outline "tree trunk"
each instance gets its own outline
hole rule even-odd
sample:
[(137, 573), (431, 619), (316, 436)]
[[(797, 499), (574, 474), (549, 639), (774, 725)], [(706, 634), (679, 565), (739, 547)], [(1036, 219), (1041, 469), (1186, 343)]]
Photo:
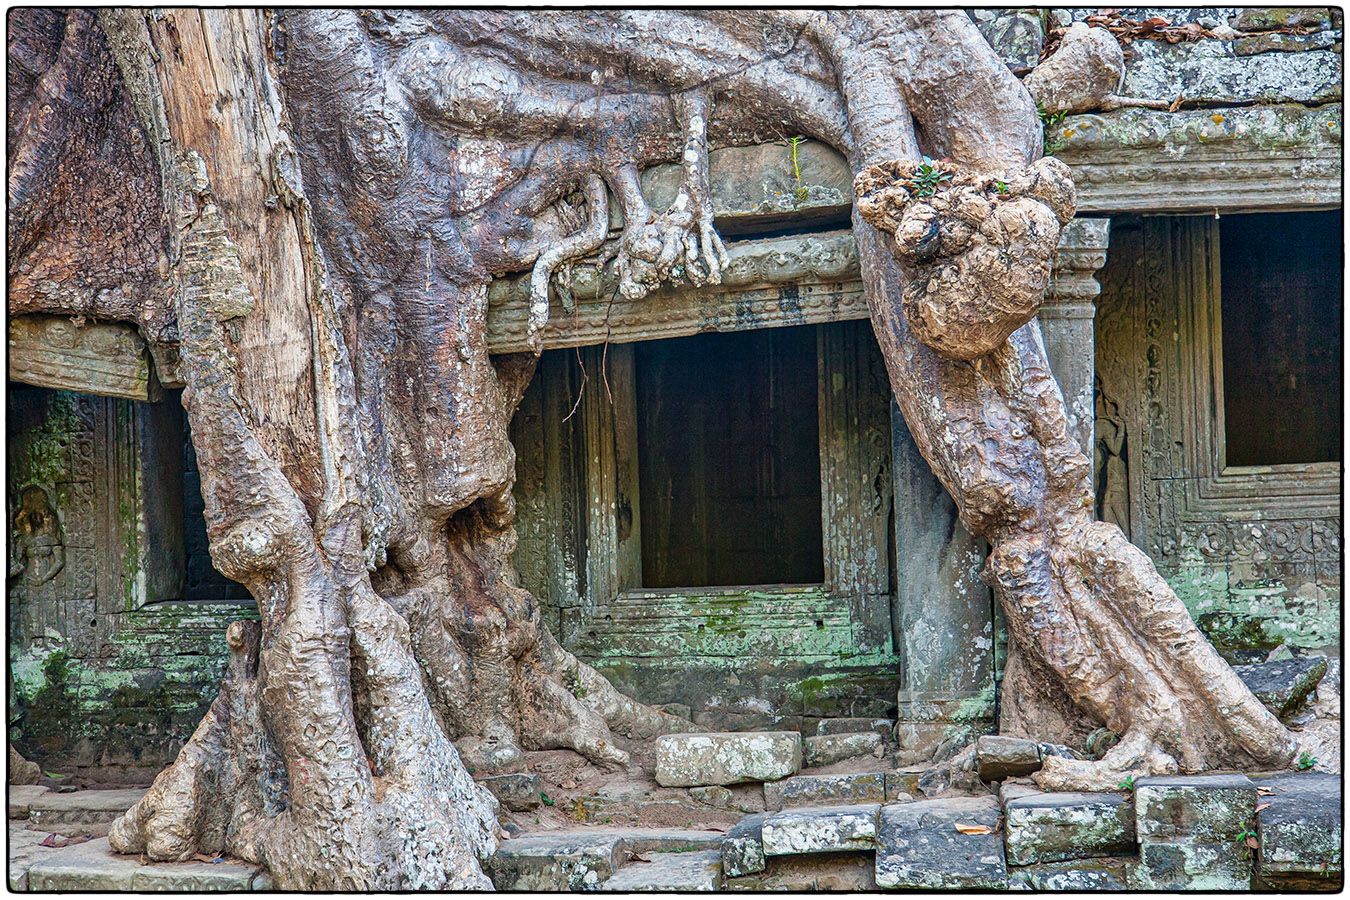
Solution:
[[(495, 803), (467, 771), (518, 769), (523, 749), (572, 748), (604, 766), (628, 762), (611, 733), (642, 737), (690, 725), (629, 700), (555, 642), (512, 570), (514, 457), (506, 427), (534, 368), (532, 355), (489, 359), (485, 336), (487, 285), (494, 276), (533, 269), (532, 335), (547, 317), (549, 280), (560, 263), (598, 249), (611, 191), (626, 216), (614, 263), (631, 298), (667, 281), (717, 282), (725, 257), (708, 208), (708, 142), (751, 143), (776, 133), (809, 134), (846, 152), (858, 176), (858, 240), (874, 327), (911, 432), (973, 531), (993, 544), (987, 575), (1006, 611), (1013, 645), (1004, 702), (1007, 729), (1061, 740), (1086, 717), (1126, 736), (1101, 763), (1048, 762), (1047, 786), (1099, 786), (1123, 773), (1290, 760), (1293, 741), (1211, 649), (1146, 558), (1110, 526), (1092, 522), (1086, 460), (1070, 438), (1034, 319), (1062, 224), (1072, 215), (1072, 185), (1062, 165), (1034, 161), (1042, 140), (1034, 106), (963, 14), (930, 12), (372, 11), (22, 12), (9, 56), (22, 72), (11, 92), (11, 312), (38, 310), (133, 321), (156, 344), (177, 343), (215, 566), (257, 598), (261, 622), (230, 626), (231, 666), (218, 698), (177, 761), (111, 830), (113, 847), (163, 860), (222, 850), (268, 865), (281, 888), (485, 888), (480, 862), (496, 848)], [(654, 216), (636, 187), (639, 168), (679, 157), (686, 181), (672, 210)], [(128, 193), (142, 220), (106, 206)], [(922, 149), (955, 162), (917, 170)], [(50, 150), (73, 148), (60, 167)]]

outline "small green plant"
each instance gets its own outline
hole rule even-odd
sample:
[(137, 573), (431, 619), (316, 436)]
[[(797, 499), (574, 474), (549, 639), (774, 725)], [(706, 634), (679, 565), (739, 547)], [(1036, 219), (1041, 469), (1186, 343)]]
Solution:
[(942, 163), (935, 161), (926, 155), (909, 176), (909, 181), (918, 197), (929, 197), (934, 195), (943, 182), (951, 180), (954, 176), (951, 171), (943, 167)]
[(1127, 792), (1132, 792), (1135, 788), (1135, 781), (1134, 776), (1131, 774), (1125, 777), (1118, 785), (1119, 790)]
[(1296, 764), (1296, 768), (1301, 771), (1309, 770), (1316, 766), (1318, 762), (1317, 758), (1306, 751), (1301, 752)]
[(1060, 127), (1068, 114), (1064, 111), (1052, 113), (1047, 112), (1044, 107), (1038, 104), (1038, 114), (1043, 127), (1043, 155), (1050, 156), (1062, 149), (1065, 143), (1060, 133)]
[(1256, 831), (1249, 827), (1242, 830), (1234, 837), (1234, 842), (1240, 845), (1246, 858), (1250, 858), (1252, 850), (1259, 848), (1260, 844), (1258, 835)]
[(996, 180), (995, 185), (999, 194), (1008, 194), (1008, 187), (1006, 182), (1002, 180)]
[(541, 792), (540, 799), (543, 805), (549, 807), (555, 806), (556, 802), (545, 793)]
[(794, 193), (795, 198), (798, 203), (804, 202), (809, 197), (809, 192), (802, 182), (799, 152), (799, 148), (807, 139), (803, 136), (795, 136), (788, 139), (788, 143), (791, 167), (796, 186)]

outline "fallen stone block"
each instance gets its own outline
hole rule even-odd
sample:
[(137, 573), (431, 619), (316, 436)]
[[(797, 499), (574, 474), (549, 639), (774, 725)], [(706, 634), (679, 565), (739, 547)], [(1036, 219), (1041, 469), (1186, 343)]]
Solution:
[(656, 781), (664, 787), (685, 787), (734, 784), (752, 781), (775, 781), (797, 773), (802, 763), (802, 740), (798, 731), (772, 732), (675, 734), (658, 737), (656, 744)]
[(1283, 773), (1254, 779), (1258, 787), (1272, 792), (1259, 797), (1257, 817), (1259, 843), (1259, 871), (1264, 878), (1296, 875), (1338, 880), (1343, 873), (1341, 776), (1321, 773)]
[(718, 848), (725, 836), (723, 832), (691, 829), (666, 828), (596, 829), (596, 833), (617, 835), (623, 840), (625, 849), (632, 853), (686, 853)]
[(727, 878), (733, 878), (761, 872), (765, 869), (766, 859), (762, 843), (762, 824), (767, 815), (762, 813), (747, 817), (730, 829), (722, 843), (722, 871)]
[(541, 806), (539, 775), (532, 773), (518, 773), (483, 777), (479, 782), (492, 793), (501, 804), (511, 811), (526, 811)]
[(1125, 854), (1133, 852), (1135, 840), (1134, 805), (1120, 793), (1075, 793), (1063, 792), (1030, 794), (1007, 802), (1005, 808), (1006, 853), (1008, 865), (1019, 865)]
[(654, 853), (645, 859), (633, 858), (601, 885), (600, 890), (608, 892), (714, 892), (721, 888), (721, 853), (715, 849), (694, 852)]
[(1140, 889), (1159, 891), (1218, 891), (1251, 889), (1253, 869), (1252, 852), (1243, 841), (1210, 842), (1190, 841), (1161, 841), (1141, 844), (1136, 886)]
[(32, 802), (39, 799), (50, 790), (46, 787), (38, 785), (16, 785), (10, 784), (8, 788), (8, 820), (25, 820), (29, 818)]
[(594, 890), (618, 870), (625, 860), (627, 851), (622, 837), (616, 832), (595, 833), (588, 831), (559, 831), (526, 835), (503, 842), (489, 862), (488, 873), (498, 891), (533, 891), (556, 892)]
[(1016, 890), (1091, 892), (1131, 890), (1134, 885), (1138, 860), (1118, 857), (1100, 857), (1091, 859), (1039, 863), (1008, 868), (1009, 888)]
[(1041, 757), (1039, 745), (1035, 741), (998, 735), (983, 735), (976, 740), (976, 762), (980, 779), (987, 782), (998, 781), (1011, 777), (1030, 775), (1041, 768)]
[(1277, 717), (1285, 717), (1297, 712), (1325, 675), (1328, 667), (1327, 659), (1323, 657), (1307, 657), (1254, 664), (1234, 666), (1234, 670), (1257, 698)]
[(888, 771), (885, 775), (885, 782), (886, 798), (888, 802), (894, 802), (898, 800), (909, 800), (919, 793), (918, 782), (927, 770), (921, 766), (912, 766), (903, 769)]
[(872, 854), (861, 852), (772, 857), (760, 872), (736, 878), (726, 878), (723, 889), (731, 891), (777, 892), (872, 892), (877, 890)]
[(31, 800), (29, 804), (29, 822), (32, 827), (53, 831), (63, 831), (63, 826), (108, 825), (128, 809), (145, 794), (145, 789), (120, 789), (115, 790), (85, 790), (63, 793), (49, 791)]
[(779, 810), (789, 807), (874, 802), (879, 803), (885, 801), (885, 774), (881, 772), (829, 775), (800, 775), (764, 785), (765, 803), (768, 810)]
[(880, 756), (883, 751), (883, 740), (880, 734), (873, 732), (823, 735), (805, 738), (803, 742), (803, 752), (804, 764), (809, 767), (825, 766), (845, 760), (868, 756)]
[(875, 732), (885, 738), (891, 737), (895, 728), (895, 720), (880, 718), (876, 719), (858, 718), (829, 718), (818, 720), (816, 731), (817, 736), (821, 736)]
[(762, 823), (762, 843), (766, 856), (861, 850), (874, 849), (877, 840), (879, 804), (872, 803), (845, 806), (800, 808), (786, 810), (769, 815)]
[(139, 856), (125, 856), (111, 852), (106, 837), (63, 848), (32, 865), (28, 872), (28, 891), (160, 891), (183, 892), (206, 891), (247, 891), (262, 888), (260, 868), (240, 861), (225, 860), (219, 863), (198, 862), (141, 864)]
[[(882, 888), (914, 888), (959, 890), (1004, 889), (1008, 883), (1002, 836), (997, 831), (1001, 811), (995, 797), (955, 798), (886, 805), (881, 808), (875, 866), (876, 884)], [(990, 833), (962, 833), (957, 825), (970, 830), (986, 830)]]
[(1235, 841), (1239, 835), (1253, 827), (1256, 802), (1256, 786), (1246, 775), (1238, 774), (1146, 777), (1136, 781), (1134, 791), (1137, 837), (1140, 843), (1185, 841), (1222, 843)]

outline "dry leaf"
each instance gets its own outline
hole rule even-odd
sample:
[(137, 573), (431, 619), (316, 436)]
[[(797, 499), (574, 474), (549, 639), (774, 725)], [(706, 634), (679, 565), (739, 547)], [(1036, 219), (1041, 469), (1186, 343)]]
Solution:
[(218, 863), (223, 861), (223, 857), (210, 855), (201, 853), (195, 853), (193, 859), (203, 862), (210, 863)]
[(648, 863), (652, 862), (651, 858), (640, 854), (634, 853), (629, 860), (631, 862), (637, 862)]
[(1271, 804), (1272, 803), (1267, 802), (1258, 804), (1255, 808), (1255, 812), (1259, 813), (1264, 810), (1270, 808)]
[(1168, 112), (1176, 112), (1180, 107), (1183, 101), (1183, 95), (1179, 94), (1168, 108)]
[(1259, 843), (1258, 839), (1254, 836), (1248, 836), (1245, 840), (1246, 845), (1250, 848), (1255, 849), (1259, 849)]
[(985, 825), (956, 822), (955, 827), (956, 831), (963, 834), (976, 835), (984, 835), (992, 833), (992, 829)]
[(1276, 790), (1266, 787), (1258, 787), (1256, 791), (1258, 796), (1269, 796), (1274, 794)]

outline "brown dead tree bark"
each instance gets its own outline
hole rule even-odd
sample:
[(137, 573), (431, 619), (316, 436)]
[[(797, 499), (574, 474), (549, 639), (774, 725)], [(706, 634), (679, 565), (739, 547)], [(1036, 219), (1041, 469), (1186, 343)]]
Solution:
[[(599, 249), (610, 192), (626, 217), (615, 260), (626, 296), (639, 297), (664, 281), (715, 282), (726, 259), (709, 210), (707, 148), (802, 133), (839, 147), (858, 173), (856, 233), (876, 332), (911, 432), (972, 530), (992, 543), (987, 575), (1007, 613), (1013, 649), (1004, 686), (1004, 729), (1054, 741), (1103, 723), (1125, 737), (1101, 762), (1050, 761), (1041, 778), (1054, 787), (1111, 787), (1123, 774), (1291, 761), (1294, 741), (1215, 654), (1147, 559), (1113, 527), (1092, 522), (1086, 461), (1071, 439), (1034, 318), (1074, 190), (1063, 165), (1038, 161), (1041, 133), (1033, 103), (961, 12), (867, 11), (288, 11), (15, 11), (10, 49), (10, 308), (133, 321), (156, 347), (178, 349), (216, 567), (254, 593), (262, 621), (230, 627), (233, 661), (219, 697), (177, 761), (112, 829), (113, 847), (163, 860), (222, 850), (266, 864), (285, 888), (487, 887), (479, 862), (495, 849), (494, 803), (467, 771), (518, 768), (522, 749), (569, 747), (604, 765), (627, 762), (611, 732), (642, 736), (690, 726), (627, 699), (552, 639), (512, 571), (514, 458), (506, 427), (534, 367), (531, 355), (490, 359), (484, 335), (488, 281), (505, 273), (533, 271), (532, 330), (546, 318), (549, 279), (560, 264)], [(636, 185), (641, 167), (679, 158), (687, 178), (671, 211), (654, 216)], [(951, 159), (934, 176), (915, 169), (921, 152)]]

